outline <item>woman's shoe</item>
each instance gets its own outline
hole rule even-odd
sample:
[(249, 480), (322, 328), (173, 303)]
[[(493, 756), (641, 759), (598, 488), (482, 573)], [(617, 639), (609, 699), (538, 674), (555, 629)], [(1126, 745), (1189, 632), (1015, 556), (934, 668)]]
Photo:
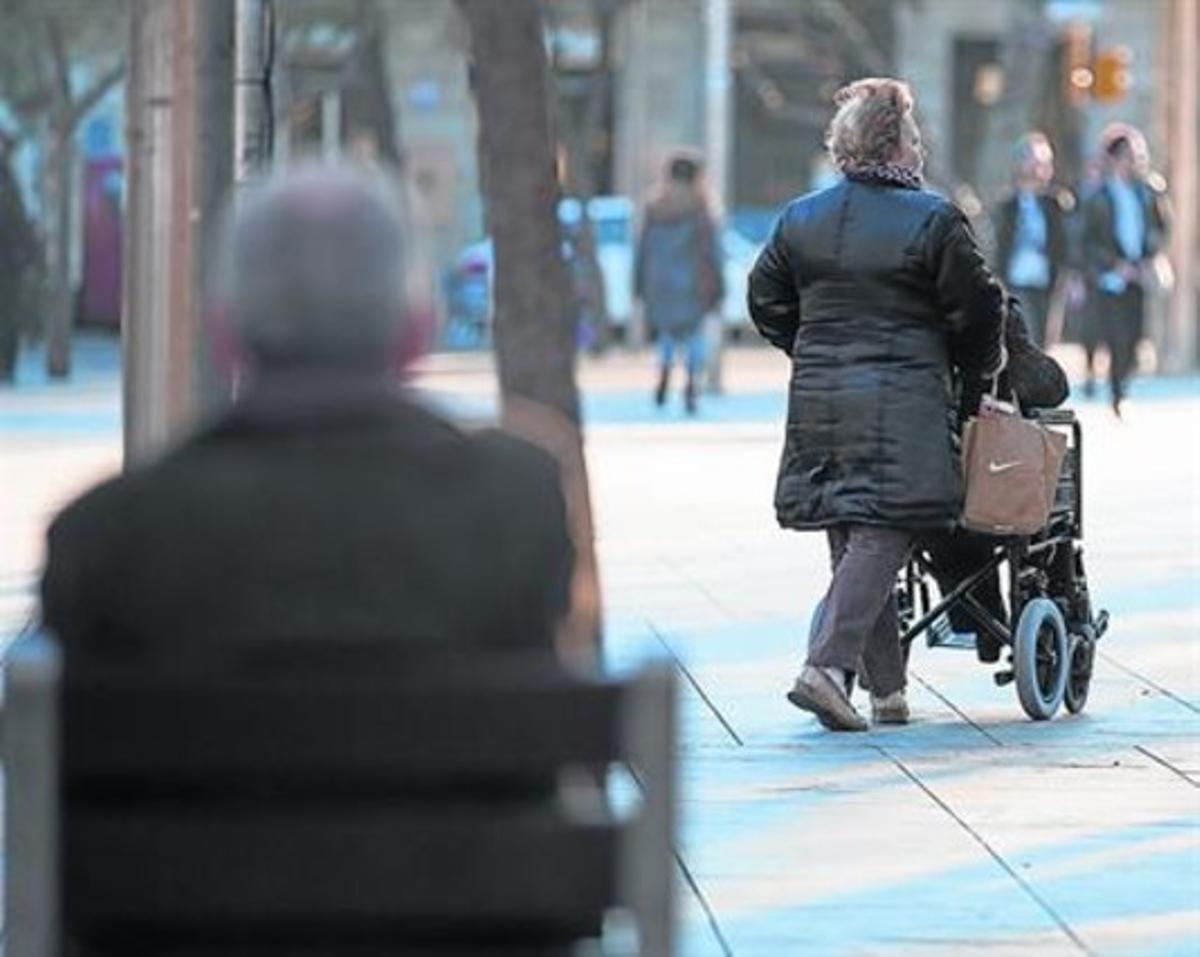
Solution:
[(898, 725), (907, 724), (910, 719), (910, 712), (904, 690), (899, 689), (882, 698), (871, 694), (872, 723)]
[(806, 665), (787, 696), (788, 700), (797, 707), (813, 713), (827, 729), (839, 731), (867, 731), (868, 724), (852, 705), (845, 692), (834, 679), (821, 668)]

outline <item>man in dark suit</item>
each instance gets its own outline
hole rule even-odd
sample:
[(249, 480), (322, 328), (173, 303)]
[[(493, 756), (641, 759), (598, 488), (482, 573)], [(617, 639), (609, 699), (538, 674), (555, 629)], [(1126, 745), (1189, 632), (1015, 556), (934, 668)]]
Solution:
[(1105, 172), (1103, 183), (1091, 194), (1084, 212), (1083, 249), (1085, 264), (1096, 292), (1095, 309), (1110, 356), (1111, 401), (1114, 412), (1119, 416), (1129, 380), (1136, 366), (1136, 349), (1144, 334), (1146, 280), (1158, 278), (1159, 255), (1165, 248), (1170, 215), (1162, 177), (1148, 172), (1148, 157), (1143, 136), (1131, 127), (1106, 135), (1103, 153)]
[(249, 193), (225, 237), (225, 272), (212, 313), (242, 359), (241, 391), (228, 413), (149, 465), (138, 466), (88, 492), (57, 517), (50, 528), (42, 595), (45, 622), (64, 644), (67, 674), (110, 665), (176, 669), (202, 666), (211, 657), (255, 643), (405, 643), (415, 649), (551, 648), (557, 624), (567, 610), (572, 556), (557, 468), (542, 451), (497, 431), (467, 433), (431, 413), (397, 386), (398, 355), (413, 352), (414, 327), (405, 318), (402, 223), (385, 185), (361, 172), (313, 166)]
[(1016, 148), (1015, 189), (996, 209), (996, 271), (1021, 302), (1030, 337), (1038, 348), (1046, 347), (1046, 328), (1050, 299), (1067, 252), (1066, 215), (1073, 206), (1073, 199), (1067, 191), (1053, 188), (1054, 158), (1050, 143), (1043, 134), (1035, 132), (1024, 136)]

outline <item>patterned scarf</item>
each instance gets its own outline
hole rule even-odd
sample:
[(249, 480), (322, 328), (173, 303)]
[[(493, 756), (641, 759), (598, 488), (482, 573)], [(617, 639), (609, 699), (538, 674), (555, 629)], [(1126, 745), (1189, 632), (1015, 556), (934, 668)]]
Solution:
[(920, 174), (910, 168), (893, 163), (875, 162), (843, 167), (842, 171), (848, 180), (881, 184), (916, 190), (922, 189), (923, 183)]

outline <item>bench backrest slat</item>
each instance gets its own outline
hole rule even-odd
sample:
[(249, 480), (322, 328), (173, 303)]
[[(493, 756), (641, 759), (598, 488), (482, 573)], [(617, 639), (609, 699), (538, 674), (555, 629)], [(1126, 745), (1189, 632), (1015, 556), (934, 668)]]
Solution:
[(210, 682), (198, 687), (167, 681), (148, 686), (118, 682), (67, 689), (64, 701), (64, 757), (67, 782), (71, 788), (99, 778), (167, 782), (179, 778), (220, 779), (298, 775), (336, 780), (374, 777), (420, 781), (439, 776), (550, 772), (567, 763), (605, 763), (621, 759), (618, 721), (623, 689), (618, 684), (575, 681), (560, 676), (543, 681), (434, 683), (428, 686), (393, 686), (384, 680), (250, 682)]
[[(673, 684), (669, 671), (653, 669), (631, 679), (584, 679), (548, 661), (510, 656), (359, 667), (311, 668), (301, 661), (264, 669), (232, 665), (195, 675), (114, 673), (82, 680), (68, 669), (57, 694), (61, 704), (61, 901), (66, 937), (114, 946), (145, 941), (229, 944), (341, 942), (387, 943), (511, 940), (521, 952), (596, 932), (606, 908), (627, 905), (637, 914), (646, 955), (670, 953), (673, 921)], [(557, 773), (568, 768), (600, 769), (612, 763), (626, 763), (644, 787), (643, 801), (631, 818), (615, 818), (603, 801), (590, 803), (586, 817), (556, 796)]]

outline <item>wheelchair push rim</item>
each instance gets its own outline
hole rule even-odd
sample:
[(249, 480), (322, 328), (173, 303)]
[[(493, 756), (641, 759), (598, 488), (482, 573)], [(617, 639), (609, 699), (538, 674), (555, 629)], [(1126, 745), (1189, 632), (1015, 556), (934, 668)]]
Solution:
[(1064, 701), (1071, 663), (1071, 649), (1063, 616), (1055, 603), (1048, 598), (1035, 598), (1026, 604), (1020, 615), (1014, 638), (1013, 662), (1019, 701), (1026, 712), (1033, 720), (1046, 720), (1052, 717)]

